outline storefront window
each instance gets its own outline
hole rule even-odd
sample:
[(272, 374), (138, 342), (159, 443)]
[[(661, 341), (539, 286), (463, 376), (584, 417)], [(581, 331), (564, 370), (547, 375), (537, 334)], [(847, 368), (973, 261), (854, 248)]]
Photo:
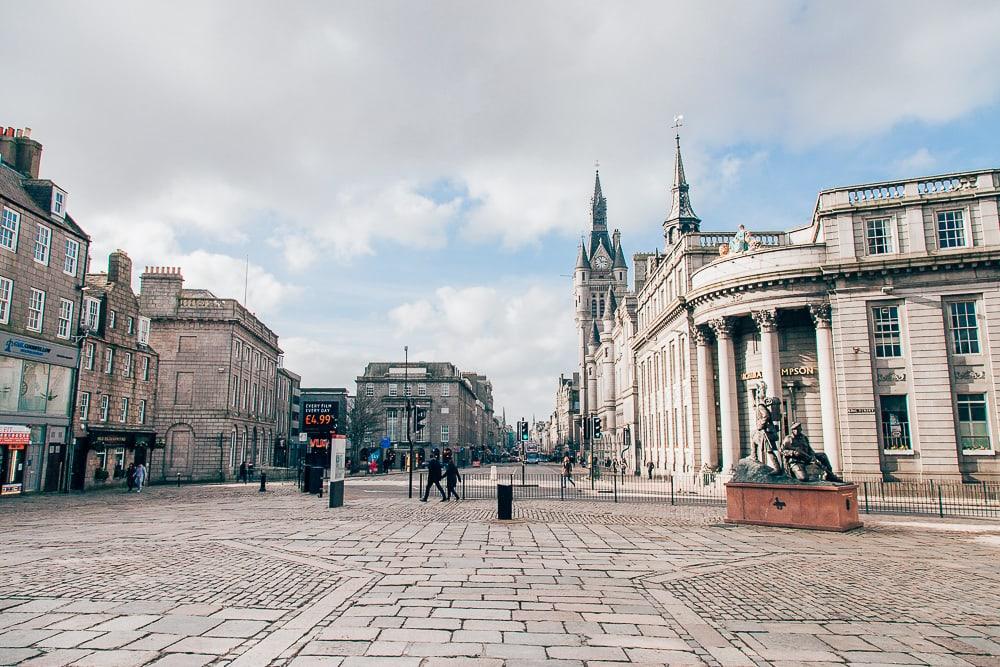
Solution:
[(24, 361), (20, 390), (19, 411), (38, 412), (45, 412), (48, 383), (48, 374), (49, 368), (48, 364), (28, 361)]
[(48, 389), (48, 399), (46, 403), (46, 414), (64, 416), (68, 414), (70, 409), (70, 392), (72, 369), (62, 366), (50, 366)]
[(11, 357), (0, 357), (0, 410), (7, 412), (16, 412), (18, 408), (19, 390), (22, 366), (22, 360)]
[(888, 452), (908, 452), (912, 450), (909, 428), (907, 397), (903, 395), (880, 397), (881, 423), (884, 450)]

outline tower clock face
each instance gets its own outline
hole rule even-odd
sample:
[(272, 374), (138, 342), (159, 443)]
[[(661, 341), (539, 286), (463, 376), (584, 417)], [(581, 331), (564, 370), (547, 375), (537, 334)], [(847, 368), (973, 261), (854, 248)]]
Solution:
[(594, 263), (595, 268), (602, 270), (607, 270), (610, 266), (610, 260), (602, 255), (595, 258)]

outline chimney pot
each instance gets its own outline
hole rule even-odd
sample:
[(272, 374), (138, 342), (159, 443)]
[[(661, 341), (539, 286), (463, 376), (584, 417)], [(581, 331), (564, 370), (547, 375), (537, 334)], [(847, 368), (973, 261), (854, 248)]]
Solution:
[(27, 127), (25, 127), (23, 131), (23, 136), (26, 138), (30, 138), (31, 134), (31, 128)]

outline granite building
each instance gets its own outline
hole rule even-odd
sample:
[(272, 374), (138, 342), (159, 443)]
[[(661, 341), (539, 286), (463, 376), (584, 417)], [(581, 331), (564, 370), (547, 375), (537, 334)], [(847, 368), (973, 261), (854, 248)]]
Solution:
[(148, 267), (141, 276), (140, 307), (142, 315), (151, 319), (150, 346), (160, 354), (155, 427), (165, 446), (150, 461), (151, 479), (231, 479), (244, 461), (259, 469), (272, 461), (277, 427), (275, 395), (280, 350), (277, 335), (235, 299), (217, 297), (206, 289), (185, 289), (181, 270), (175, 267)]
[(579, 432), (580, 396), (579, 384), (580, 378), (579, 373), (572, 373), (570, 377), (560, 374), (558, 381), (555, 399), (555, 409), (551, 419), (550, 436), (554, 452), (577, 452), (581, 440)]
[(70, 488), (80, 490), (116, 480), (131, 462), (148, 464), (157, 440), (154, 428), (159, 357), (149, 344), (150, 319), (140, 314), (139, 301), (131, 286), (132, 264), (125, 251), (118, 250), (109, 256), (107, 272), (87, 273), (80, 321), (81, 355), (73, 431), (75, 447)]
[(405, 405), (408, 397), (414, 407), (427, 410), (425, 429), (412, 433), (417, 463), (424, 461), (432, 449), (451, 448), (456, 454), (457, 460), (463, 464), (482, 459), (490, 444), (499, 438), (493, 413), (492, 385), (485, 376), (461, 372), (454, 364), (446, 362), (372, 362), (367, 365), (363, 374), (357, 377), (357, 395), (376, 399), (381, 407), (381, 416), (378, 429), (363, 446), (369, 448), (378, 447), (382, 437), (387, 437), (396, 460), (401, 462), (408, 451)]
[(1000, 306), (1000, 170), (984, 170), (836, 188), (820, 192), (810, 222), (790, 231), (703, 232), (692, 207), (678, 143), (670, 212), (663, 224), (664, 250), (635, 256), (636, 286), (593, 333), (585, 352), (587, 377), (599, 376), (586, 408), (590, 414), (614, 405), (613, 439), (634, 438), (634, 464), (670, 471), (728, 470), (749, 451), (756, 402), (767, 395), (782, 405), (781, 432), (800, 421), (814, 448), (825, 451), (836, 469), (853, 479), (997, 480), (1000, 476), (997, 456)]
[(43, 145), (30, 138), (30, 129), (18, 130), (0, 127), (0, 495), (66, 489), (72, 457), (71, 418), (79, 351), (77, 326), (90, 239), (68, 212), (68, 192), (50, 180), (38, 178)]
[(277, 438), (274, 456), (273, 465), (278, 466), (297, 467), (299, 462), (300, 446), (299, 442), (301, 405), (301, 376), (284, 368), (280, 359), (277, 374), (276, 397), (276, 428)]

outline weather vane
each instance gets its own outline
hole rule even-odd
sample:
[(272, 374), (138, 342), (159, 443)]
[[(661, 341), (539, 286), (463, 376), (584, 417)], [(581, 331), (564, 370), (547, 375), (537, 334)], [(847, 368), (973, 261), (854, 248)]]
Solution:
[(599, 166), (600, 166), (599, 160), (595, 160), (595, 169), (599, 170)]
[(679, 139), (679, 130), (683, 125), (684, 115), (674, 115), (674, 122), (672, 126), (676, 131), (677, 135)]

